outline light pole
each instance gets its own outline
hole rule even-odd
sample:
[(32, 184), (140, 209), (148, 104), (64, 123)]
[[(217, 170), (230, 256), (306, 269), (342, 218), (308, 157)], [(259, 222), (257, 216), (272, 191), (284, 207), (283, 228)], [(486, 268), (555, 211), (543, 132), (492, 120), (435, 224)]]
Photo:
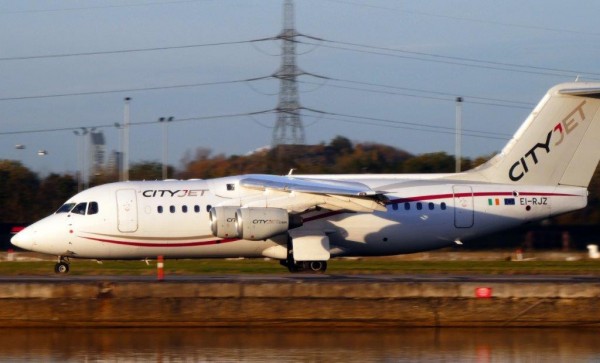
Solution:
[(88, 132), (87, 128), (82, 127), (80, 132), (76, 130), (73, 131), (77, 138), (78, 171), (77, 174), (78, 192), (83, 191), (83, 184), (85, 180), (85, 136)]
[(123, 139), (123, 180), (128, 181), (129, 179), (129, 137), (130, 115), (130, 102), (131, 98), (127, 96), (124, 100), (125, 104), (124, 109), (124, 129), (123, 134), (124, 132)]
[(173, 121), (175, 117), (169, 116), (171, 117), (160, 117), (158, 120), (159, 123), (162, 123), (163, 145), (162, 160), (162, 179), (164, 180), (168, 178), (167, 160), (168, 156), (168, 123)]
[(463, 97), (456, 97), (456, 115), (455, 138), (455, 172), (458, 173), (461, 171), (461, 146), (462, 140), (461, 142), (462, 130), (462, 107)]
[(123, 138), (123, 132), (124, 128), (120, 123), (116, 122), (114, 124), (118, 131), (118, 148), (116, 160), (116, 167), (118, 175), (118, 179), (119, 181), (123, 181)]

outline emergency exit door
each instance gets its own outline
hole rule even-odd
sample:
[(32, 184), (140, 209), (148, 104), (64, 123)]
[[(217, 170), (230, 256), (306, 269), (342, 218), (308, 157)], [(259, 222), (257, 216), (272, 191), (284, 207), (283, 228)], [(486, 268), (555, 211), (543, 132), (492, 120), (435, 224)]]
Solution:
[(454, 222), (456, 228), (469, 228), (473, 226), (474, 222), (474, 204), (472, 187), (463, 185), (453, 185), (454, 203)]
[(124, 189), (116, 191), (117, 204), (117, 208), (118, 230), (121, 232), (135, 232), (138, 227), (137, 202), (135, 189)]

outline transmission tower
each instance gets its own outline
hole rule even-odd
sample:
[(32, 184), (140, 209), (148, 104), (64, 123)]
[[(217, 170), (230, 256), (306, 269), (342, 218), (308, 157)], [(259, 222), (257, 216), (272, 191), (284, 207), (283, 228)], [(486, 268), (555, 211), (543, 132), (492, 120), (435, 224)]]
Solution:
[(304, 128), (300, 116), (300, 111), (301, 107), (299, 101), (297, 82), (296, 80), (297, 76), (304, 74), (296, 65), (296, 54), (295, 37), (299, 35), (296, 31), (294, 25), (294, 8), (292, 0), (286, 0), (284, 4), (284, 28), (278, 38), (282, 40), (282, 63), (280, 69), (273, 75), (280, 80), (279, 98), (277, 108), (277, 119), (273, 133), (272, 147), (284, 144), (300, 145), (305, 143), (305, 139)]

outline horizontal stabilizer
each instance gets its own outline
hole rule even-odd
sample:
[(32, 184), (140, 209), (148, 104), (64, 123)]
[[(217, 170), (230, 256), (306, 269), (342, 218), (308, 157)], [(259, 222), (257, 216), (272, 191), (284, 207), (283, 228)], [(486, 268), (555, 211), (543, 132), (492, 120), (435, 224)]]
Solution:
[(600, 87), (590, 87), (588, 88), (575, 88), (563, 89), (558, 92), (561, 94), (576, 96), (582, 96), (592, 98), (600, 98)]

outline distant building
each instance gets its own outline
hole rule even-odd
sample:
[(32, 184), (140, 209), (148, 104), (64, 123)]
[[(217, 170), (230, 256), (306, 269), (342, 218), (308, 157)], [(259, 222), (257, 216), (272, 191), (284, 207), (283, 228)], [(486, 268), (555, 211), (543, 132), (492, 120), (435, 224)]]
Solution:
[(89, 150), (91, 163), (90, 168), (91, 175), (99, 175), (103, 172), (105, 164), (106, 150), (104, 134), (103, 135), (102, 131), (96, 132), (92, 131), (90, 134), (91, 145)]
[(112, 151), (109, 155), (109, 156), (106, 163), (106, 167), (105, 169), (107, 173), (115, 175), (120, 175), (120, 171), (122, 168), (122, 153), (117, 151)]

